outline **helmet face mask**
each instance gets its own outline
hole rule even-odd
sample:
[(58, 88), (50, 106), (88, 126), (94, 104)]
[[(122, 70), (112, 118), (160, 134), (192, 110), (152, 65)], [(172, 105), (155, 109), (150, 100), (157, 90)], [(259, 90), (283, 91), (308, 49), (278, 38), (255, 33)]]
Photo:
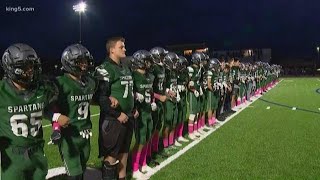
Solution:
[(172, 52), (169, 52), (164, 58), (163, 63), (166, 69), (172, 70), (176, 70), (177, 69), (177, 65), (179, 60), (179, 58), (177, 54)]
[(210, 60), (209, 58), (208, 67), (208, 68), (216, 72), (218, 72), (220, 68), (220, 61), (219, 60), (215, 58), (211, 58)]
[(204, 54), (205, 53), (200, 52), (196, 52), (192, 54), (191, 62), (196, 65), (201, 66), (203, 66), (205, 64), (206, 58)]
[(177, 70), (180, 71), (181, 71), (187, 68), (188, 64), (188, 60), (183, 56), (179, 56), (179, 59), (177, 63)]
[(2, 66), (5, 72), (5, 76), (14, 82), (22, 85), (29, 86), (36, 84), (39, 80), (40, 79), (39, 77), (42, 71), (41, 66), (40, 60), (37, 55), (33, 48), (28, 45), (20, 43), (11, 46), (6, 50), (2, 57)]
[(77, 68), (76, 73), (77, 71), (79, 75), (84, 75), (88, 73), (89, 72), (89, 68), (90, 64), (89, 66), (90, 62), (89, 64), (88, 59), (84, 58), (78, 58), (80, 59), (76, 59), (75, 62), (75, 68)]
[(17, 79), (21, 80), (21, 81), (29, 83), (33, 82), (35, 76), (34, 72), (35, 70), (35, 66), (33, 62), (32, 61), (28, 61), (28, 62), (15, 65), (15, 72)]
[(61, 62), (64, 70), (71, 74), (78, 76), (80, 76), (85, 75), (89, 73), (93, 70), (94, 64), (93, 58), (87, 48), (80, 44), (74, 44), (69, 46), (63, 51), (61, 59)]

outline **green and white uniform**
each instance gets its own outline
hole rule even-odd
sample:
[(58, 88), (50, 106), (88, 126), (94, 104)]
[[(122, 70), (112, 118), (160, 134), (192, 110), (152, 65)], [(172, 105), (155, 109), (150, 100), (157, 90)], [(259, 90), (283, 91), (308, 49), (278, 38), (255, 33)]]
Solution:
[(193, 90), (196, 90), (199, 94), (200, 88), (200, 83), (199, 83), (201, 75), (200, 73), (200, 69), (198, 67), (194, 66), (189, 66), (188, 69), (189, 79), (190, 77), (189, 86), (188, 96), (189, 104), (189, 108), (190, 114), (196, 115), (196, 114), (200, 112), (200, 110), (199, 97), (196, 97)]
[(153, 102), (153, 87), (154, 76), (146, 71), (146, 74), (143, 74), (137, 71), (133, 71), (134, 93), (138, 93), (144, 96), (144, 98), (142, 102), (136, 101), (136, 108), (139, 112), (139, 115), (136, 121), (135, 130), (136, 143), (139, 144), (146, 144), (147, 141), (151, 138), (153, 127), (153, 122), (151, 113), (152, 111), (151, 107), (151, 103)]
[(178, 122), (176, 123), (180, 123), (187, 119), (187, 97), (187, 85), (189, 77), (188, 78), (188, 73), (187, 69), (180, 71), (178, 75), (178, 90), (180, 98), (180, 100), (178, 103)]
[[(165, 87), (164, 89), (165, 83), (165, 68), (162, 66), (155, 64), (153, 66), (153, 74), (155, 78), (153, 84), (153, 89), (154, 93), (156, 93), (160, 95), (165, 95)], [(156, 111), (152, 112), (152, 118), (154, 122), (154, 130), (156, 130), (160, 131), (163, 125), (164, 121), (164, 117), (165, 113), (164, 104), (160, 100), (156, 99), (157, 109)]]
[[(165, 103), (165, 127), (167, 127), (171, 128), (176, 126), (178, 117), (177, 98), (178, 97), (173, 97), (175, 98), (168, 98), (166, 102)], [(166, 68), (166, 80), (165, 85), (166, 91), (170, 90), (176, 93), (177, 93), (177, 73), (173, 70), (167, 70)]]
[(218, 98), (219, 92), (217, 84), (218, 80), (218, 76), (217, 75), (214, 71), (210, 70), (208, 70), (206, 75), (209, 82), (209, 80), (211, 81), (212, 89), (213, 89), (212, 91), (208, 89), (207, 88), (206, 95), (206, 112), (210, 110), (214, 110), (217, 109), (218, 105)]
[(240, 80), (240, 70), (238, 66), (233, 66), (230, 71), (230, 80), (233, 86), (231, 87), (233, 88), (232, 91), (232, 95), (239, 96), (239, 91), (241, 83)]
[(206, 99), (207, 79), (206, 74), (207, 74), (206, 70), (203, 69), (205, 68), (200, 68), (200, 71), (199, 69), (201, 76), (199, 81), (198, 81), (200, 89), (199, 90), (199, 112), (206, 112), (206, 103), (207, 103)]
[(23, 180), (27, 177), (31, 177), (36, 180), (41, 180), (45, 179), (48, 170), (47, 159), (44, 155), (43, 149), (44, 145), (42, 123), (42, 119), (46, 111), (50, 108), (50, 104), (57, 99), (58, 91), (55, 85), (49, 82), (42, 82), (32, 90), (18, 91), (11, 81), (11, 80), (4, 78), (0, 83), (0, 112), (1, 116), (0, 125), (0, 135), (1, 167), (1, 178), (4, 180)]
[[(110, 156), (117, 157), (121, 153), (127, 153), (130, 147), (133, 131), (133, 110), (134, 106), (133, 85), (132, 71), (125, 65), (121, 63), (117, 64), (116, 62), (109, 58), (107, 58), (101, 65), (96, 68), (95, 76), (99, 82), (99, 86), (97, 94), (99, 94), (100, 115), (99, 120), (99, 156)], [(118, 105), (116, 109), (112, 108), (105, 104), (108, 100), (110, 96), (115, 97), (118, 101)], [(116, 119), (120, 116), (121, 112), (127, 114), (129, 118), (129, 122), (123, 123), (120, 122)]]
[(57, 77), (57, 85), (59, 89), (59, 97), (57, 102), (57, 106), (60, 113), (69, 117), (70, 119), (70, 123), (68, 127), (61, 129), (62, 135), (61, 141), (59, 144), (59, 148), (60, 154), (66, 168), (66, 171), (69, 176), (74, 176), (79, 175), (84, 173), (86, 166), (88, 160), (90, 155), (90, 139), (86, 139), (79, 135), (80, 131), (91, 129), (92, 125), (90, 115), (90, 102), (96, 89), (96, 83), (90, 76), (83, 77), (81, 81), (73, 80), (70, 75), (64, 74), (63, 76)]
[(211, 106), (212, 110), (216, 110), (218, 107), (218, 105), (220, 97), (220, 91), (218, 86), (219, 74), (218, 72), (212, 72), (211, 83), (212, 84), (214, 88), (213, 87), (212, 98), (212, 102)]

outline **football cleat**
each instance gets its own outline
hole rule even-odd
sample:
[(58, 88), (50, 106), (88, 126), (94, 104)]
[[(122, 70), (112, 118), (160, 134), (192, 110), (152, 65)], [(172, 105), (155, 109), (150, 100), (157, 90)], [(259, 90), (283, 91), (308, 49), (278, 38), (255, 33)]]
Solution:
[(174, 146), (179, 147), (181, 147), (183, 145), (181, 144), (176, 140), (174, 144)]
[(154, 169), (147, 165), (143, 165), (145, 166), (142, 166), (141, 171), (144, 173), (153, 173), (156, 171)]
[(138, 171), (133, 172), (132, 176), (134, 179), (141, 180), (146, 180), (150, 179), (150, 176), (147, 175), (138, 170)]
[(191, 134), (189, 134), (188, 137), (189, 139), (194, 140), (195, 140), (199, 138), (193, 133)]
[(178, 138), (178, 141), (183, 142), (189, 142), (189, 140), (181, 136), (181, 137)]

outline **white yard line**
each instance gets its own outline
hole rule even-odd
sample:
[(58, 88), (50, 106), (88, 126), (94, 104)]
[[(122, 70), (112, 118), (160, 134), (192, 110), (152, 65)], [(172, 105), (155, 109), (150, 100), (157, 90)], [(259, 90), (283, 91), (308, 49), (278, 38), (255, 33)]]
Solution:
[[(53, 125), (50, 124), (42, 126), (44, 128), (52, 126)], [(94, 117), (99, 115), (101, 113), (96, 113), (98, 114), (94, 114), (89, 117)]]
[[(172, 162), (173, 161), (182, 155), (190, 149), (196, 145), (208, 136), (214, 132), (225, 124), (242, 111), (247, 107), (251, 105), (254, 102), (262, 96), (260, 95), (257, 97), (253, 96), (252, 98), (252, 102), (247, 103), (242, 105), (242, 108), (235, 113), (233, 114), (224, 121), (223, 122), (219, 122), (219, 124), (214, 127), (215, 128), (211, 130), (206, 133), (196, 140), (192, 142), (182, 149), (175, 154), (169, 157), (169, 158), (162, 162), (157, 166), (152, 169), (155, 170), (151, 173), (147, 173), (150, 177)], [(46, 179), (48, 179), (56, 176), (61, 175), (66, 173), (64, 167), (56, 167), (58, 168), (49, 169)], [(283, 81), (284, 80), (280, 80), (274, 87)], [(91, 177), (90, 180), (93, 180)]]

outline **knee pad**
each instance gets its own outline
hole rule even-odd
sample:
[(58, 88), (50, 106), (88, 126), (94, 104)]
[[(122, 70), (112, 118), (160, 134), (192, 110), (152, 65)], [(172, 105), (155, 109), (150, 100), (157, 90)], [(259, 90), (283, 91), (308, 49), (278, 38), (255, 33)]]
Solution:
[(117, 160), (116, 163), (111, 165), (108, 161), (102, 162), (102, 180), (117, 180), (118, 178), (118, 168), (119, 160)]
[(195, 120), (195, 116), (197, 115), (193, 114), (190, 114), (189, 116), (189, 120), (194, 121)]

